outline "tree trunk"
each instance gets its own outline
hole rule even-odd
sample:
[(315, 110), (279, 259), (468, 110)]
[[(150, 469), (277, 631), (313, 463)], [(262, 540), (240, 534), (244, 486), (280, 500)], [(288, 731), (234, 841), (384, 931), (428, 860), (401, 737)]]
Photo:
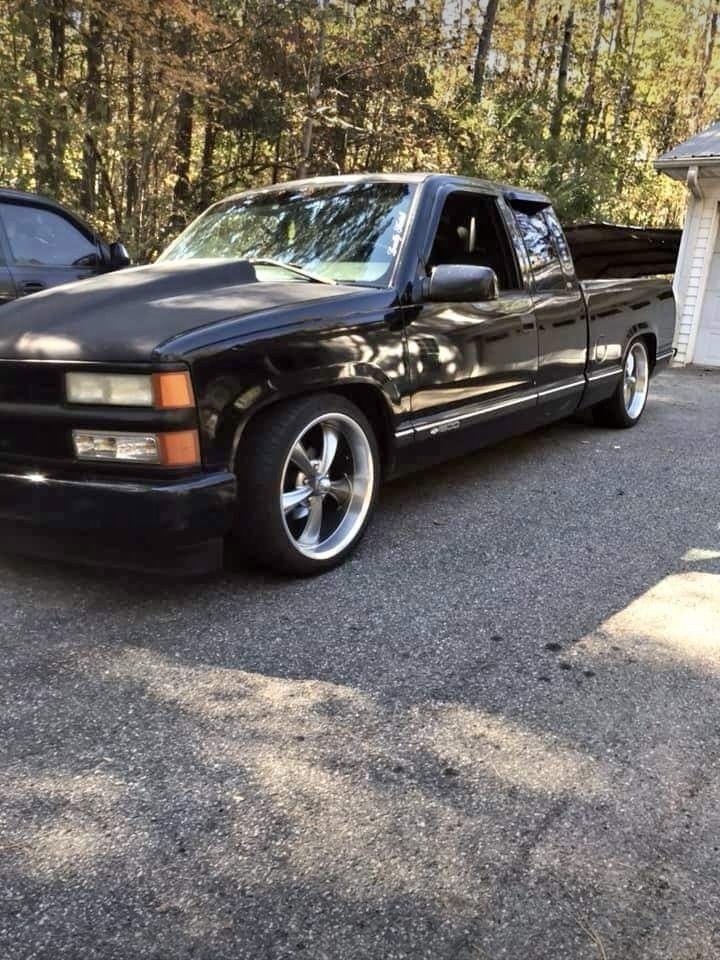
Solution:
[(552, 16), (548, 15), (543, 31), (534, 84), (534, 88), (542, 91), (550, 101), (549, 91), (551, 76), (555, 60), (555, 52), (557, 47), (560, 17), (559, 12), (555, 12)]
[(272, 168), (272, 183), (275, 184), (279, 181), (279, 174), (282, 143), (282, 138), (283, 134), (281, 129), (275, 141), (274, 156)]
[(614, 132), (621, 130), (627, 119), (634, 90), (634, 82), (636, 69), (635, 56), (640, 29), (645, 10), (645, 0), (637, 0), (635, 21), (631, 41), (625, 57), (625, 61), (621, 84), (618, 93), (614, 124)]
[(697, 93), (696, 105), (694, 121), (696, 130), (701, 128), (703, 121), (703, 104), (707, 85), (707, 79), (711, 66), (717, 37), (718, 25), (720, 18), (720, 0), (713, 0), (712, 6), (708, 11), (708, 16), (706, 32), (706, 38)]
[(211, 182), (217, 133), (214, 108), (208, 103), (205, 114), (205, 124), (200, 175), (200, 205), (202, 209), (208, 206), (212, 195), (211, 190)]
[[(609, 69), (612, 70), (624, 46), (623, 39), (625, 4), (625, 0), (610, 0), (610, 10), (611, 18), (608, 48)], [(609, 115), (613, 116), (610, 112), (614, 105), (612, 99), (612, 92), (604, 91), (601, 99), (594, 112), (601, 120), (595, 124), (595, 141), (600, 135), (604, 143), (608, 140), (609, 126)], [(623, 64), (619, 71), (622, 79)]]
[(85, 86), (85, 130), (83, 144), (83, 157), (81, 183), (81, 202), (86, 212), (93, 212), (96, 206), (97, 186), (97, 154), (95, 137), (101, 118), (101, 90), (102, 36), (103, 26), (101, 18), (96, 12), (91, 12), (89, 21), (85, 42), (86, 75)]
[(622, 35), (624, 26), (625, 0), (615, 0), (615, 10), (610, 38), (609, 48), (611, 54), (620, 49), (623, 45), (623, 39)]
[(524, 36), (523, 55), (522, 67), (523, 73), (523, 82), (526, 82), (530, 70), (532, 54), (532, 50), (535, 39), (535, 21), (537, 5), (537, 0), (528, 0), (526, 10), (526, 20)]
[(127, 71), (127, 151), (128, 155), (126, 168), (125, 199), (126, 216), (130, 219), (134, 216), (138, 195), (138, 177), (136, 131), (136, 89), (135, 66), (135, 43), (129, 43), (126, 57)]
[(302, 179), (308, 175), (309, 165), (313, 150), (315, 115), (322, 91), (322, 76), (325, 52), (326, 26), (327, 0), (319, 0), (319, 13), (317, 38), (310, 68), (307, 103), (307, 113), (303, 127), (301, 149), (301, 159), (297, 169), (297, 176)]
[[(633, 130), (633, 119), (631, 115), (631, 107), (635, 86), (635, 73), (636, 69), (635, 56), (640, 29), (645, 10), (645, 0), (637, 0), (635, 22), (632, 37), (626, 58), (626, 63), (618, 98), (613, 128), (614, 137), (619, 136), (621, 145), (625, 146), (631, 138)], [(615, 186), (620, 196), (625, 188), (625, 181), (628, 170), (632, 163), (632, 159), (629, 154), (626, 162), (619, 165)], [(623, 155), (628, 152), (625, 147)]]
[(607, 0), (599, 0), (598, 5), (596, 28), (588, 62), (588, 68), (586, 84), (580, 114), (578, 138), (582, 143), (585, 139), (595, 100), (595, 83), (600, 49), (607, 6)]
[[(174, 229), (183, 226), (187, 218), (188, 206), (191, 191), (190, 174), (192, 155), (193, 115), (195, 104), (195, 97), (191, 90), (181, 86), (177, 93), (174, 136), (175, 180), (173, 190), (172, 217)], [(174, 43), (174, 51), (182, 67), (182, 75), (192, 76), (196, 68), (194, 55), (195, 40), (192, 27), (186, 23), (180, 27)]]
[[(66, 15), (65, 0), (53, 0), (50, 11), (51, 67), (53, 87), (56, 91), (64, 91), (65, 79)], [(68, 112), (66, 98), (58, 99), (54, 113), (54, 134), (55, 144), (52, 181), (55, 193), (60, 191), (65, 155), (69, 133), (68, 126)]]
[(571, 5), (564, 24), (562, 45), (559, 62), (555, 103), (550, 124), (550, 136), (551, 142), (554, 146), (552, 153), (557, 154), (557, 146), (560, 140), (566, 103), (568, 72), (574, 28), (574, 6)]
[(478, 102), (482, 99), (483, 89), (488, 58), (491, 46), (492, 36), (500, 0), (487, 0), (486, 7), (473, 69), (473, 82), (474, 98)]
[(175, 129), (175, 183), (173, 191), (173, 210), (178, 224), (183, 220), (190, 194), (190, 181), (189, 177), (191, 160), (194, 97), (188, 90), (181, 90), (177, 97), (177, 111)]
[(39, 25), (33, 12), (28, 13), (28, 58), (33, 70), (39, 103), (43, 105), (38, 114), (34, 148), (34, 171), (35, 187), (38, 192), (53, 192), (54, 157), (53, 150), (52, 129), (48, 107), (48, 101), (52, 91), (47, 70), (43, 61), (43, 43), (41, 39)]

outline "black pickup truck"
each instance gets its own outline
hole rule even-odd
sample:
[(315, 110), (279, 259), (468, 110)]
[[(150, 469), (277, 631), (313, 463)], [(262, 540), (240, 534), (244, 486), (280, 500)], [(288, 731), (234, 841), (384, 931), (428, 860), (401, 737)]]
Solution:
[(359, 541), (371, 516), (381, 478), (437, 461), (590, 408), (600, 424), (631, 428), (643, 414), (651, 375), (672, 356), (675, 310), (669, 278), (577, 280), (568, 242), (547, 196), (483, 181), (435, 174), (328, 177), (251, 191), (217, 203), (190, 225), (153, 264), (59, 288), (4, 307), (0, 316), (0, 534), (6, 548), (43, 554), (59, 553), (115, 565), (204, 571), (220, 563), (228, 537), (258, 562), (298, 575), (320, 571), (341, 562)]

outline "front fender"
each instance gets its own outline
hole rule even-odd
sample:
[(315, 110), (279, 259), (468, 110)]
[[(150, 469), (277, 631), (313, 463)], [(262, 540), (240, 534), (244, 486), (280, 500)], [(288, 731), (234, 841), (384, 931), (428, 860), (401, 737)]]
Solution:
[[(241, 439), (248, 424), (259, 412), (280, 401), (309, 394), (361, 386), (372, 390), (381, 400), (386, 422), (393, 424), (397, 418), (395, 411), (399, 401), (396, 388), (387, 379), (383, 384), (380, 372), (348, 368), (315, 373), (307, 377), (299, 377), (276, 384), (267, 382), (262, 390), (247, 390), (237, 399), (242, 402), (229, 410), (221, 423), (222, 445), (228, 452), (227, 465), (232, 468)], [(241, 413), (243, 403), (250, 402)]]
[(390, 427), (394, 428), (409, 412), (409, 392), (406, 369), (404, 340), (401, 330), (383, 321), (319, 335), (314, 331), (300, 331), (290, 336), (234, 346), (216, 356), (206, 355), (191, 366), (198, 406), (204, 462), (211, 467), (225, 467), (233, 463), (238, 443), (247, 424), (258, 412), (279, 401), (304, 394), (344, 388), (363, 387), (374, 392)]

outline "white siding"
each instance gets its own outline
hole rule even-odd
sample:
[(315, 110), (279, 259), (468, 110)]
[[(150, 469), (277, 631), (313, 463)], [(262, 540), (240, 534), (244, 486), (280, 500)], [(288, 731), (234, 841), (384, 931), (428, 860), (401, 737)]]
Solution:
[(675, 341), (678, 363), (691, 363), (699, 324), (709, 272), (709, 266), (718, 230), (718, 198), (707, 197), (703, 200), (690, 199), (674, 286), (678, 309), (678, 318)]
[(716, 366), (720, 366), (720, 245), (717, 238), (711, 255), (706, 286), (700, 311), (699, 325), (692, 358), (695, 363)]

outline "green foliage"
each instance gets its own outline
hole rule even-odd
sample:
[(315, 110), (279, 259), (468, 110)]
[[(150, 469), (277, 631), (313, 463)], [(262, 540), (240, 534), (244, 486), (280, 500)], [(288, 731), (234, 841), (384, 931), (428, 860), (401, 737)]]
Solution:
[(498, 179), (547, 190), (566, 219), (601, 218), (660, 225), (677, 223), (682, 213), (683, 189), (652, 171), (652, 158), (715, 118), (718, 110), (717, 0), (500, 0), (480, 89), (475, 64), (486, 1), (398, 0), (131, 0), (0, 0), (0, 183), (51, 193), (80, 211), (107, 233), (124, 237), (137, 257), (148, 257), (210, 200), (247, 187), (307, 174), (432, 168)]

